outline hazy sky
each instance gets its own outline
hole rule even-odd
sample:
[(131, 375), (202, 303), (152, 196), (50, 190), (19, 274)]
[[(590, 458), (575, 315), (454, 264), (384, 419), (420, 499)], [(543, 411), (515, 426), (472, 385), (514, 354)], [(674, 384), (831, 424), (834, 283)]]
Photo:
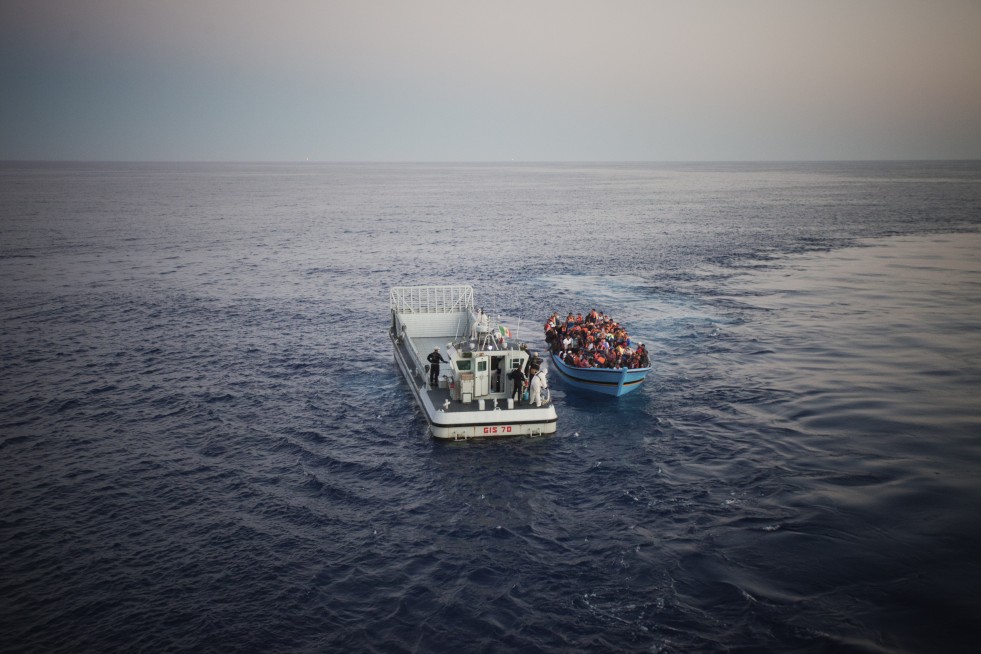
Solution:
[(981, 158), (981, 0), (268, 0), (0, 0), (0, 159), (336, 161), (683, 160)]

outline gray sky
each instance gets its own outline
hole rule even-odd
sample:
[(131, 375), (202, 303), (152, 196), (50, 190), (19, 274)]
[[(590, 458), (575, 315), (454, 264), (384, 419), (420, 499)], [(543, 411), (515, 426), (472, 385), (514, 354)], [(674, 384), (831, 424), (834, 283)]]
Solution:
[(981, 0), (335, 0), (0, 0), (0, 159), (144, 160), (373, 161), (751, 160), (981, 158)]

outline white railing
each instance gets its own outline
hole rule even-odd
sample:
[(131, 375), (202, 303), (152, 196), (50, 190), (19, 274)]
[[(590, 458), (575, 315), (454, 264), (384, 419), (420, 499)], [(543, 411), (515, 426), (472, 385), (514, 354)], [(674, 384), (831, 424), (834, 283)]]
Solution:
[(466, 311), (471, 313), (474, 308), (473, 288), (467, 284), (459, 286), (430, 286), (396, 287), (391, 288), (390, 305), (391, 309), (397, 313), (449, 313)]

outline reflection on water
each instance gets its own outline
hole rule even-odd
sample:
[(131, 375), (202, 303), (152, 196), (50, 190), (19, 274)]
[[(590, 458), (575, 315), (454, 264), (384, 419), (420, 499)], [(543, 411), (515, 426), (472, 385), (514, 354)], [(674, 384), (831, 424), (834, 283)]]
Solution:
[(803, 422), (817, 429), (833, 429), (836, 424), (845, 432), (904, 431), (912, 435), (942, 438), (952, 446), (960, 439), (973, 440), (978, 426), (977, 390), (981, 379), (981, 331), (973, 327), (981, 323), (981, 262), (977, 257), (981, 235), (976, 233), (913, 238), (894, 238), (869, 242), (866, 246), (795, 258), (782, 263), (779, 269), (757, 275), (735, 286), (754, 306), (767, 311), (764, 346), (770, 350), (758, 373), (770, 379), (772, 384), (797, 391), (800, 398), (780, 408), (809, 416)]

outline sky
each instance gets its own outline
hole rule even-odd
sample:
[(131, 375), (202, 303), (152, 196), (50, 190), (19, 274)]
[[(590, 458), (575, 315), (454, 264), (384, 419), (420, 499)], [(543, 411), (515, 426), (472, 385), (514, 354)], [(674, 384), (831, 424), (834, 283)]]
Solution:
[(0, 0), (0, 160), (273, 161), (708, 161), (900, 159), (981, 159), (981, 0), (201, 0)]

